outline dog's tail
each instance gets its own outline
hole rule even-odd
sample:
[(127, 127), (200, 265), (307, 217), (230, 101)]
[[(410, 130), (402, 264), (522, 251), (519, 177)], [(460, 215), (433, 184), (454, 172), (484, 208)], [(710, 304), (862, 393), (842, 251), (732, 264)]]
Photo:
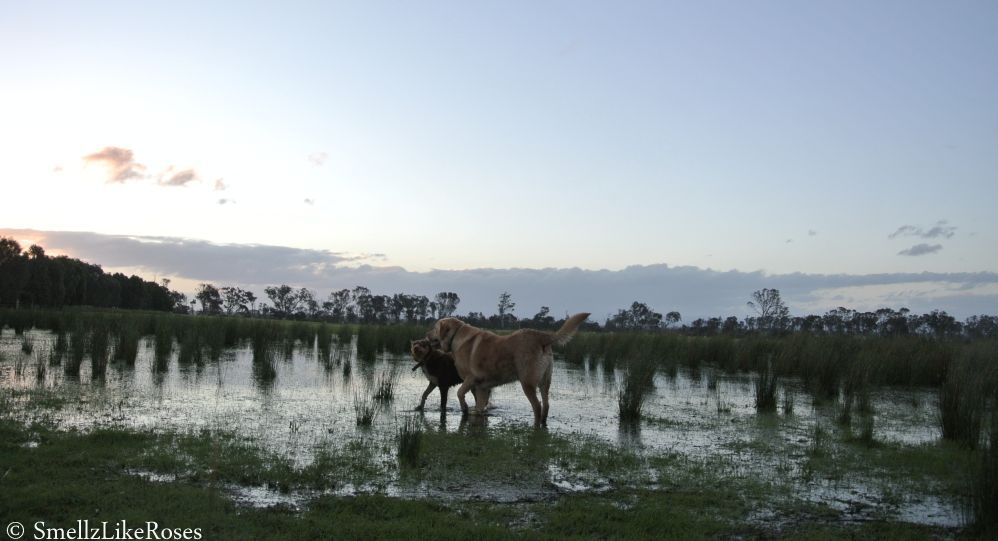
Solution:
[(563, 345), (570, 341), (577, 331), (579, 326), (589, 317), (590, 313), (580, 313), (569, 317), (559, 330), (552, 335), (553, 343), (560, 345)]

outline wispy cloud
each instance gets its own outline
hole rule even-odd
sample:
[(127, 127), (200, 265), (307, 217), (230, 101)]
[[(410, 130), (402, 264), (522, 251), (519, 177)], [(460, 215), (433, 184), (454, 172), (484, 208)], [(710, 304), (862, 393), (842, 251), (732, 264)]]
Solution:
[(310, 205), (314, 205), (315, 201), (313, 199), (309, 198), (305, 198), (304, 201), (305, 204)]
[(319, 167), (323, 165), (328, 158), (328, 154), (325, 152), (316, 152), (309, 155), (308, 159), (314, 166)]
[(935, 244), (931, 245), (924, 243), (920, 243), (899, 252), (898, 255), (909, 256), (918, 256), (930, 254), (938, 252), (943, 249), (941, 244)]
[(808, 230), (808, 236), (815, 236), (819, 233), (815, 230), (812, 229)]
[(173, 173), (172, 168), (168, 168), (160, 177), (158, 184), (162, 186), (184, 187), (189, 183), (201, 180), (193, 169), (187, 169)]
[(892, 239), (903, 236), (913, 236), (927, 239), (936, 238), (950, 238), (954, 236), (957, 227), (948, 224), (947, 220), (940, 220), (927, 229), (920, 226), (908, 225), (903, 225), (887, 237)]
[(228, 187), (229, 186), (224, 183), (222, 178), (219, 178), (214, 181), (214, 188), (212, 188), (216, 191), (225, 191)]
[(145, 166), (135, 161), (133, 153), (130, 149), (108, 146), (97, 152), (84, 156), (83, 160), (88, 163), (94, 163), (104, 165), (108, 171), (107, 183), (123, 183), (131, 179), (146, 178)]
[(220, 205), (225, 205), (231, 203), (235, 203), (235, 200), (227, 198), (221, 198), (216, 202)]

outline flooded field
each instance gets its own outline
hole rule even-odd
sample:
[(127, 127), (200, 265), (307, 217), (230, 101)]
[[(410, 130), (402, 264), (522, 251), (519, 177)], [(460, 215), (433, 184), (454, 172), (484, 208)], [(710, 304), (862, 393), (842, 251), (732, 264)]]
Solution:
[[(321, 358), (318, 347), (302, 343), (275, 356), (274, 373), (260, 378), (249, 344), (225, 350), (217, 362), (181, 363), (175, 350), (164, 367), (155, 361), (153, 337), (142, 338), (135, 364), (111, 363), (104, 377), (92, 377), (86, 361), (76, 377), (52, 362), (56, 335), (31, 329), (19, 337), (6, 328), (0, 338), (0, 414), (25, 422), (42, 421), (64, 430), (108, 427), (163, 434), (224, 434), (303, 470), (323, 464), (331, 452), (358, 456), (363, 465), (341, 482), (313, 489), (232, 482), (227, 487), (233, 499), (246, 505), (302, 507), (318, 493), (344, 494), (377, 493), (416, 499), (474, 499), (503, 502), (524, 502), (553, 499), (564, 493), (605, 491), (625, 487), (666, 491), (698, 483), (737, 482), (765, 494), (752, 518), (765, 524), (790, 520), (786, 506), (804, 507), (833, 521), (892, 520), (956, 528), (965, 520), (956, 488), (964, 475), (954, 463), (952, 478), (937, 475), (946, 453), (940, 450), (935, 389), (873, 388), (866, 414), (843, 423), (841, 403), (834, 400), (816, 404), (798, 380), (781, 381), (781, 408), (774, 414), (756, 413), (754, 375), (722, 373), (714, 368), (658, 370), (638, 424), (621, 426), (616, 415), (624, 371), (591, 359), (571, 364), (558, 356), (551, 390), (550, 437), (567, 444), (539, 456), (522, 476), (515, 469), (522, 456), (502, 457), (495, 468), (515, 471), (469, 473), (429, 470), (415, 475), (398, 466), (396, 440), (406, 419), (416, 418), (433, 452), (466, 438), (500, 449), (500, 443), (514, 442), (515, 453), (528, 453), (533, 436), (531, 408), (516, 384), (497, 388), (492, 397), (494, 407), (486, 417), (461, 418), (453, 388), (446, 412), (440, 413), (437, 392), (428, 398), (426, 412), (413, 411), (427, 383), (407, 356), (382, 353), (370, 362), (358, 357), (356, 339), (335, 345), (328, 359)], [(174, 481), (179, 474), (137, 469), (135, 474), (160, 483)], [(366, 404), (378, 409), (370, 426), (359, 426), (356, 410)], [(383, 382), (392, 382), (393, 397), (377, 401), (370, 397)], [(609, 463), (595, 472), (585, 465)], [(932, 472), (922, 472), (925, 461), (934, 464)]]

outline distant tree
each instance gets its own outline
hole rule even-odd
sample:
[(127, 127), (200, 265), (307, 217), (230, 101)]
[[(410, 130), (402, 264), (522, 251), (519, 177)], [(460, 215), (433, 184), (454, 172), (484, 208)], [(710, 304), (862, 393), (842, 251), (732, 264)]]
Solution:
[(321, 307), (314, 295), (309, 289), (302, 287), (296, 292), (297, 304), (294, 314), (302, 313), (309, 318), (315, 318), (320, 315)]
[(975, 315), (966, 319), (964, 326), (964, 330), (968, 337), (973, 338), (998, 338), (998, 317), (987, 315)]
[(757, 327), (762, 330), (775, 331), (782, 329), (787, 322), (789, 315), (789, 311), (781, 298), (779, 290), (775, 289), (763, 288), (752, 293), (752, 300), (747, 303), (758, 315), (757, 320)]
[(723, 322), (721, 331), (725, 334), (736, 334), (741, 330), (741, 326), (739, 321), (737, 317), (733, 316), (728, 316)]
[(391, 303), (391, 297), (384, 295), (370, 295), (370, 314), (365, 321), (377, 323), (386, 323), (390, 316), (389, 308)]
[(255, 301), (253, 294), (238, 287), (230, 286), (226, 286), (219, 289), (225, 312), (230, 315), (234, 313), (248, 313), (250, 309), (251, 296)]
[(187, 301), (187, 297), (185, 294), (175, 291), (170, 291), (169, 293), (173, 312), (185, 314), (188, 313)]
[(671, 311), (666, 314), (664, 320), (664, 326), (667, 328), (671, 326), (679, 323), (682, 321), (681, 314), (677, 311)]
[(546, 306), (542, 306), (538, 312), (530, 320), (532, 327), (541, 328), (549, 328), (555, 326), (555, 318), (550, 315), (550, 308)]
[(326, 310), (335, 321), (346, 321), (349, 307), (351, 302), (351, 292), (347, 289), (342, 289), (330, 293), (328, 300), (323, 305)]
[(484, 315), (482, 312), (469, 312), (467, 316), (463, 319), (468, 323), (473, 325), (480, 326), (487, 323), (488, 319)]
[(199, 286), (194, 298), (201, 303), (201, 312), (205, 314), (216, 314), (221, 312), (222, 302), (219, 290), (213, 284), (203, 283)]
[(437, 306), (437, 317), (442, 318), (451, 317), (456, 310), (460, 302), (459, 296), (453, 292), (441, 292), (436, 294), (434, 299)]
[(411, 313), (407, 311), (407, 319), (411, 322), (416, 322), (425, 320), (427, 318), (430, 302), (430, 301), (426, 296), (420, 295), (413, 295), (411, 301)]
[(370, 322), (374, 320), (375, 314), (373, 306), (371, 293), (368, 288), (361, 286), (356, 286), (351, 292), (351, 299), (356, 311), (357, 317), (364, 322)]
[(508, 291), (504, 291), (499, 297), (497, 308), (499, 319), (499, 326), (503, 328), (508, 314), (511, 314), (515, 308), (516, 303), (511, 300), (511, 296)]
[(618, 310), (617, 314), (611, 317), (608, 321), (608, 327), (630, 330), (651, 330), (661, 328), (663, 317), (661, 313), (656, 312), (644, 303), (634, 301), (630, 308)]
[(282, 283), (282, 285), (266, 287), (264, 291), (273, 304), (272, 310), (277, 317), (289, 317), (295, 314), (301, 306), (301, 301), (300, 292), (295, 291), (292, 287)]
[(27, 260), (21, 253), (21, 246), (16, 240), (0, 236), (0, 304), (17, 304), (22, 290), (27, 283), (29, 278)]
[(962, 325), (951, 316), (944, 311), (934, 310), (932, 312), (919, 316), (916, 328), (921, 334), (930, 334), (937, 338), (951, 337), (959, 335), (962, 331)]

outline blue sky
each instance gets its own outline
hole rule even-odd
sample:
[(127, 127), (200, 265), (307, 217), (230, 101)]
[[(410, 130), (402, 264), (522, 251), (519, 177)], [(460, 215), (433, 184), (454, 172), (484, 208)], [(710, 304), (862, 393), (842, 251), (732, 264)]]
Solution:
[[(659, 264), (774, 276), (998, 272), (998, 150), (998, 6), (992, 2), (904, 2), (764, 2), (248, 3), (5, 3), (0, 13), (0, 136), (0, 180), (14, 205), (4, 205), (0, 228), (202, 240), (223, 245), (262, 245), (351, 254), (374, 267), (400, 267), (410, 271), (529, 268), (620, 269)], [(225, 271), (196, 279), (136, 258), (120, 266), (179, 279), (233, 280)], [(859, 292), (845, 301), (911, 303), (901, 284), (886, 297)], [(60, 250), (82, 256), (83, 249), (67, 243)], [(112, 179), (120, 171), (135, 173), (122, 182)]]

